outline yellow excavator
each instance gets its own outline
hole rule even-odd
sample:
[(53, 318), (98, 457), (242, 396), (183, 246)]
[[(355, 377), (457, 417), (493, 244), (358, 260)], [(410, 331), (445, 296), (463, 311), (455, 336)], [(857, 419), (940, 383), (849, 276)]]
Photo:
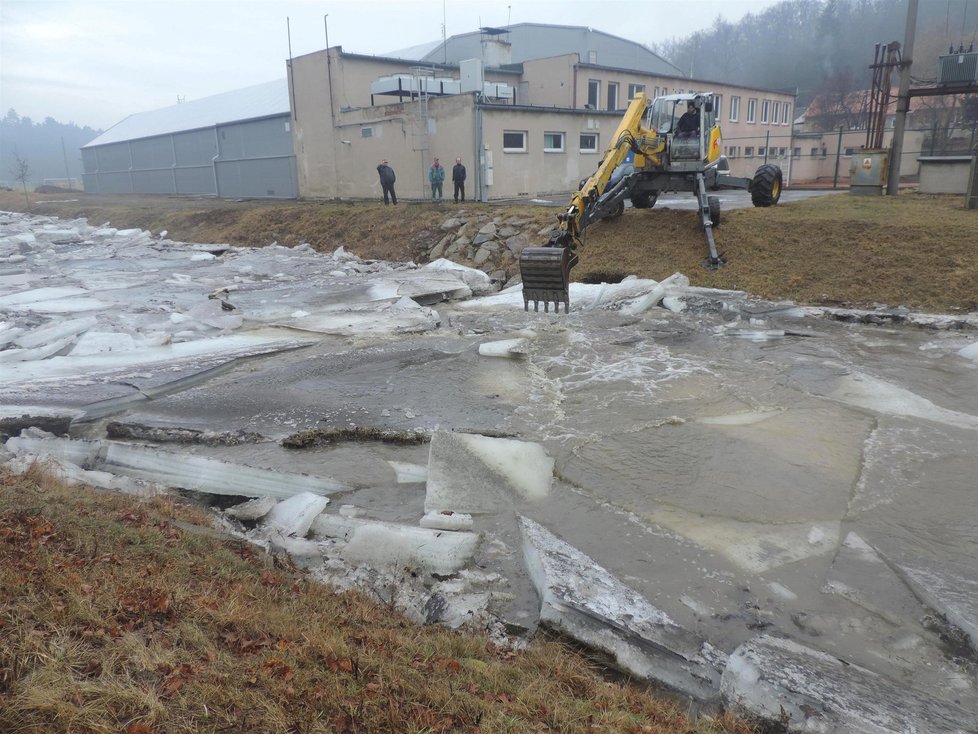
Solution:
[(519, 259), (525, 311), (533, 301), (536, 311), (542, 301), (547, 312), (551, 302), (559, 314), (561, 302), (569, 310), (569, 272), (577, 263), (584, 230), (596, 220), (614, 218), (623, 214), (626, 198), (635, 209), (652, 208), (660, 192), (693, 192), (697, 199), (700, 218), (708, 249), (705, 266), (718, 269), (724, 261), (717, 251), (712, 231), (720, 222), (720, 199), (706, 192), (724, 189), (747, 189), (754, 205), (764, 207), (776, 204), (781, 197), (782, 173), (778, 165), (764, 164), (758, 168), (753, 178), (731, 177), (726, 159), (721, 154), (721, 133), (717, 123), (715, 95), (711, 93), (690, 93), (661, 96), (651, 101), (641, 92), (632, 100), (595, 172), (581, 183), (578, 191), (573, 194), (568, 208), (558, 216), (558, 223), (545, 246), (524, 248)]

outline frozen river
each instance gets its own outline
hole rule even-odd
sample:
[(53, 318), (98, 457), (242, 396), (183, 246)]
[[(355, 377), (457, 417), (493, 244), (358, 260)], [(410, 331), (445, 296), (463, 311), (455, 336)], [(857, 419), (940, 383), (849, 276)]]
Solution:
[[(161, 455), (193, 456), (281, 474), (329, 478), (330, 514), (413, 527), (432, 508), (470, 515), (480, 543), (461, 573), (439, 574), (418, 593), (465, 599), (518, 633), (543, 621), (614, 655), (621, 666), (704, 700), (720, 695), (764, 716), (788, 710), (795, 729), (815, 731), (976, 731), (978, 611), (978, 318), (923, 317), (899, 311), (843, 313), (761, 302), (742, 293), (693, 289), (681, 278), (573, 288), (570, 314), (524, 313), (519, 289), (497, 295), (481, 273), (453, 267), (365, 263), (342, 252), (322, 257), (308, 248), (251, 250), (173, 243), (145, 233), (0, 214), (0, 415), (9, 436), (32, 424), (52, 432), (7, 442), (9, 452), (69, 456), (65, 446), (94, 441), (151, 447)], [(424, 443), (336, 440), (291, 450), (280, 442), (300, 432), (356, 431), (424, 438)], [(607, 598), (620, 594), (682, 631), (682, 642), (643, 642), (634, 607)], [(687, 673), (657, 673), (657, 663), (635, 662), (660, 645)], [(164, 462), (129, 474), (176, 486)], [(611, 577), (627, 591), (595, 587)]]

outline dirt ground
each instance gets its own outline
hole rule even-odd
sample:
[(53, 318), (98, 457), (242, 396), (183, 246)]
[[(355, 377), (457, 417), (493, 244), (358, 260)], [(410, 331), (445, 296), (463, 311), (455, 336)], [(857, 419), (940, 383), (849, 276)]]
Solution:
[[(978, 211), (964, 209), (964, 196), (903, 193), (897, 197), (850, 196), (847, 192), (765, 208), (724, 211), (714, 235), (727, 265), (716, 271), (704, 269), (705, 242), (695, 213), (657, 207), (651, 210), (627, 210), (620, 219), (597, 223), (588, 229), (580, 265), (571, 273), (575, 281), (611, 280), (630, 274), (659, 280), (680, 271), (695, 285), (744, 290), (767, 298), (791, 300), (799, 303), (859, 307), (881, 305), (939, 313), (964, 313), (978, 310)], [(86, 217), (91, 224), (109, 223), (120, 228), (138, 227), (182, 241), (250, 246), (310, 244), (324, 253), (341, 246), (365, 258), (421, 262), (444, 234), (439, 225), (457, 211), (451, 204), (403, 203), (396, 208), (372, 202), (273, 201), (234, 201), (189, 197), (134, 195), (89, 195), (79, 192), (31, 193), (28, 208), (23, 192), (0, 191), (0, 209), (69, 218)], [(556, 222), (557, 207), (468, 203), (470, 214), (484, 209), (530, 221), (524, 230), (544, 243), (545, 238), (535, 233), (542, 227)]]

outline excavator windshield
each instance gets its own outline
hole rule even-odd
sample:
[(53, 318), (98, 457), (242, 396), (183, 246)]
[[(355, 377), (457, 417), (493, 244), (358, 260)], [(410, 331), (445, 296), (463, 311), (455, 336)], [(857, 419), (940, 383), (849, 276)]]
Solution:
[(688, 120), (695, 119), (697, 126), (707, 130), (713, 127), (715, 123), (715, 116), (713, 95), (676, 95), (656, 98), (650, 107), (646, 119), (646, 126), (655, 128), (660, 134), (681, 132), (680, 124), (684, 117)]

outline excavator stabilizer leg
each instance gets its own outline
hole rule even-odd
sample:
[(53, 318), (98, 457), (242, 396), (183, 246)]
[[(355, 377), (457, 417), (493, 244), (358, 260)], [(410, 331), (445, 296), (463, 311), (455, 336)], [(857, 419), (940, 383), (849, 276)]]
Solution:
[[(711, 210), (710, 203), (703, 174), (700, 172), (696, 174), (696, 193), (701, 221), (706, 240), (708, 252), (704, 265), (707, 269), (719, 269), (724, 263), (723, 258), (718, 254), (713, 234), (714, 214)], [(719, 219), (719, 201), (716, 201), (716, 209), (715, 216)]]
[(554, 302), (556, 314), (560, 312), (560, 303), (564, 304), (566, 314), (569, 310), (569, 283), (570, 269), (579, 262), (577, 255), (571, 252), (570, 247), (527, 247), (522, 250), (519, 262), (523, 286), (524, 308), (528, 310), (529, 303), (533, 300), (535, 311), (538, 311), (540, 301), (544, 302), (545, 312), (549, 312), (549, 304)]

